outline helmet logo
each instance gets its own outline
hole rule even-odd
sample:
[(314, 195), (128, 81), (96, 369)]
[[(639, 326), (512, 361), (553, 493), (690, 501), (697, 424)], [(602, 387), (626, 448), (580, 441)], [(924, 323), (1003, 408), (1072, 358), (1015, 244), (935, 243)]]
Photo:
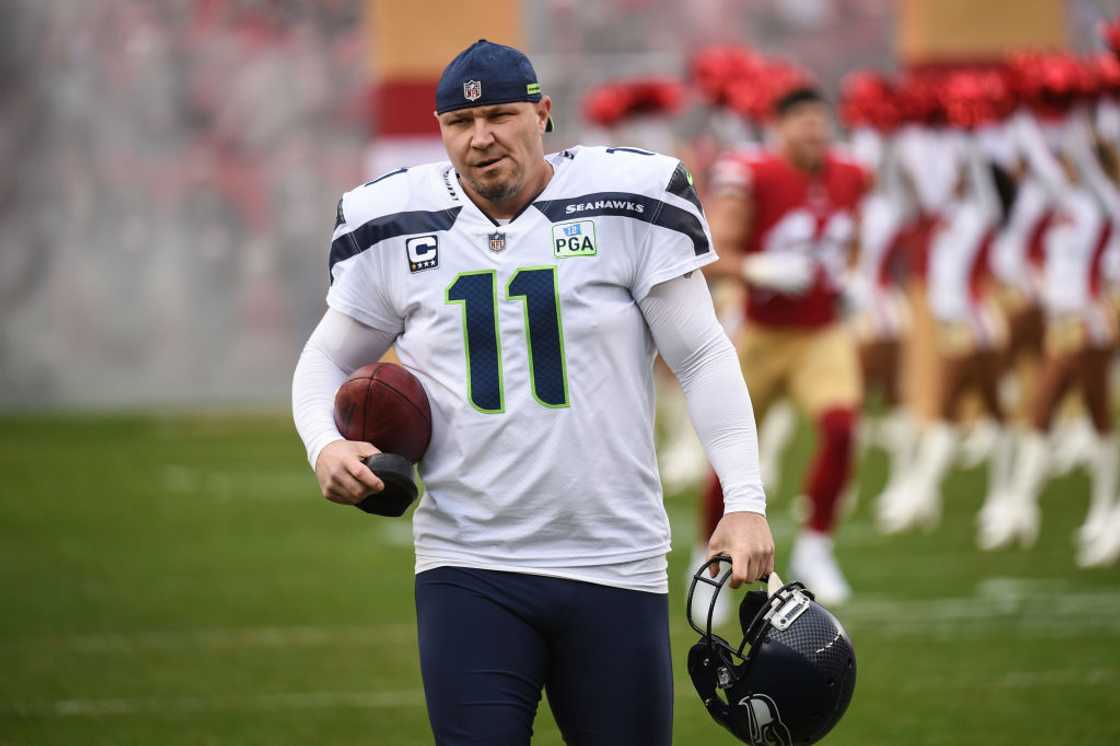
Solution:
[(466, 99), (473, 102), (482, 97), (482, 85), (481, 81), (475, 80), (470, 80), (463, 83), (463, 94)]
[(754, 694), (743, 698), (737, 703), (747, 709), (749, 741), (756, 746), (792, 746), (792, 739), (788, 728), (781, 720), (777, 706), (771, 698), (762, 694)]

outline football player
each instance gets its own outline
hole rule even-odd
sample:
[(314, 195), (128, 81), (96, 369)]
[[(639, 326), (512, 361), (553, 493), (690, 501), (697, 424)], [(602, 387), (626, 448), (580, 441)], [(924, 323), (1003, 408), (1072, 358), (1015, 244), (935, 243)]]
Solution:
[[(774, 399), (786, 393), (817, 427), (816, 453), (806, 475), (805, 492), (810, 504), (807, 522), (794, 544), (790, 564), (793, 577), (806, 583), (825, 604), (842, 603), (851, 590), (835, 559), (832, 544), (838, 501), (850, 477), (855, 424), (862, 397), (859, 362), (854, 341), (840, 318), (840, 299), (843, 277), (851, 261), (859, 205), (869, 185), (869, 175), (862, 167), (837, 155), (830, 146), (831, 112), (822, 95), (812, 87), (796, 87), (774, 102), (776, 147), (728, 153), (713, 169), (709, 218), (721, 258), (710, 273), (740, 280), (747, 288), (746, 320), (737, 345), (745, 375), (751, 383), (753, 401), (761, 418)], [(706, 496), (702, 532), (714, 531), (725, 500), (719, 480), (712, 476)]]
[[(431, 401), (433, 440), (419, 467), (427, 491), (413, 514), (420, 663), (431, 724), (437, 744), (527, 745), (543, 688), (567, 744), (669, 745), (673, 704), (666, 565), (670, 537), (654, 452), (652, 363), (659, 352), (681, 382), (695, 427), (725, 488), (726, 512), (711, 538), (711, 554), (730, 554), (735, 585), (769, 574), (774, 554), (759, 477), (752, 407), (733, 347), (717, 320), (701, 268), (717, 260), (707, 224), (687, 171), (674, 158), (629, 148), (579, 147), (545, 155), (542, 135), (551, 128), (550, 105), (525, 54), (481, 39), (450, 62), (437, 85), (436, 115), (449, 160), (395, 171), (343, 195), (331, 246), (328, 310), (306, 346), (294, 373), (292, 409), (325, 498), (340, 504), (356, 504), (383, 486), (361, 459), (377, 451), (371, 444), (343, 441), (333, 423), (333, 393), (350, 372), (395, 346), (402, 363), (420, 379)], [(604, 688), (587, 686), (606, 671), (617, 673)]]

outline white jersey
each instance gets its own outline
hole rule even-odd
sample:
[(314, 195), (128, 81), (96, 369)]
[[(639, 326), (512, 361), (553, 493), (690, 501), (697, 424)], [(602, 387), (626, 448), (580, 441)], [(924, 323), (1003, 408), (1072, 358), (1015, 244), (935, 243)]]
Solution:
[(446, 564), (533, 573), (666, 593), (666, 556), (671, 544), (654, 449), (653, 341), (638, 305), (652, 287), (716, 260), (710, 234), (687, 172), (676, 159), (630, 148), (576, 147), (547, 157), (555, 175), (534, 202), (507, 224), (494, 224), (465, 194), (450, 162), (433, 163), (389, 174), (343, 195), (331, 249), (330, 307), (378, 329), (398, 334), (395, 347), (402, 363), (422, 381), (431, 403), (434, 436), (419, 469), (427, 490), (413, 517), (417, 572)]

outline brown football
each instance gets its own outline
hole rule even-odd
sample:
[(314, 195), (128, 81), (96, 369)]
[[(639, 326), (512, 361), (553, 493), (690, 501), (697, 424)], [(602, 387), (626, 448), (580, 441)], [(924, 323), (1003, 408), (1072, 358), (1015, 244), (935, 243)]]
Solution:
[(413, 463), (419, 462), (428, 448), (432, 432), (430, 404), (420, 381), (402, 366), (393, 363), (381, 362), (367, 365), (357, 370), (342, 384), (335, 396), (334, 415), (340, 434), (347, 440), (369, 442), (383, 452), (398, 454)]

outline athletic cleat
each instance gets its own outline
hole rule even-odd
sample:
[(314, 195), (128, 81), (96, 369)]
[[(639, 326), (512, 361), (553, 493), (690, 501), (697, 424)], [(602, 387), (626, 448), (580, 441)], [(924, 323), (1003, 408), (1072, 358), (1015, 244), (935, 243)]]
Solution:
[(960, 445), (958, 459), (961, 465), (967, 469), (976, 467), (992, 458), (999, 441), (1002, 430), (1001, 425), (990, 419), (984, 419), (975, 423), (969, 431)]
[(989, 496), (977, 517), (978, 526), (977, 541), (978, 547), (985, 552), (1008, 548), (1017, 543), (1023, 548), (1028, 548), (1034, 545), (1038, 537), (1040, 525), (1040, 512), (1034, 501), (1024, 501), (1007, 494), (995, 494)]
[(1101, 523), (1101, 527), (1091, 540), (1080, 540), (1076, 559), (1078, 566), (1084, 568), (1102, 567), (1114, 564), (1120, 559), (1120, 506), (1117, 506)]
[(914, 485), (914, 480), (908, 480), (880, 496), (876, 518), (876, 526), (883, 535), (895, 535), (918, 529), (928, 532), (936, 529), (940, 522), (941, 514), (941, 503), (939, 491), (922, 489)]
[(1108, 515), (1106, 511), (1096, 511), (1096, 515), (1092, 509), (1085, 520), (1076, 532), (1076, 540), (1082, 546), (1091, 544), (1104, 534), (1108, 525)]
[(1120, 467), (1120, 448), (1114, 436), (1099, 437), (1094, 432), (1089, 451), (1089, 461), (1091, 486), (1089, 510), (1083, 523), (1077, 531), (1077, 542), (1082, 545), (1092, 544), (1106, 529), (1109, 517), (1113, 511)]
[(850, 597), (852, 592), (834, 556), (832, 539), (829, 535), (809, 530), (803, 530), (798, 537), (791, 552), (790, 567), (790, 576), (803, 583), (816, 597), (821, 603), (831, 606), (845, 603)]
[(1078, 417), (1072, 420), (1059, 423), (1054, 429), (1049, 438), (1051, 446), (1050, 472), (1055, 475), (1065, 475), (1082, 465), (1091, 466), (1093, 458), (1097, 435), (1087, 417)]
[(1008, 469), (1008, 474), (990, 495), (977, 517), (978, 525), (977, 544), (981, 550), (990, 551), (1006, 548), (1016, 543), (1025, 548), (1033, 546), (1038, 536), (1040, 524), (1038, 497), (1048, 470), (1048, 445), (1045, 437), (1034, 431), (1025, 431), (1018, 436), (1015, 457)]
[(878, 507), (877, 524), (881, 532), (888, 535), (900, 533), (920, 527), (928, 531), (936, 528), (940, 521), (941, 513), (940, 483), (951, 465), (955, 450), (955, 431), (952, 426), (939, 421), (927, 427), (920, 438), (910, 470), (897, 487), (887, 491), (882, 497)]

